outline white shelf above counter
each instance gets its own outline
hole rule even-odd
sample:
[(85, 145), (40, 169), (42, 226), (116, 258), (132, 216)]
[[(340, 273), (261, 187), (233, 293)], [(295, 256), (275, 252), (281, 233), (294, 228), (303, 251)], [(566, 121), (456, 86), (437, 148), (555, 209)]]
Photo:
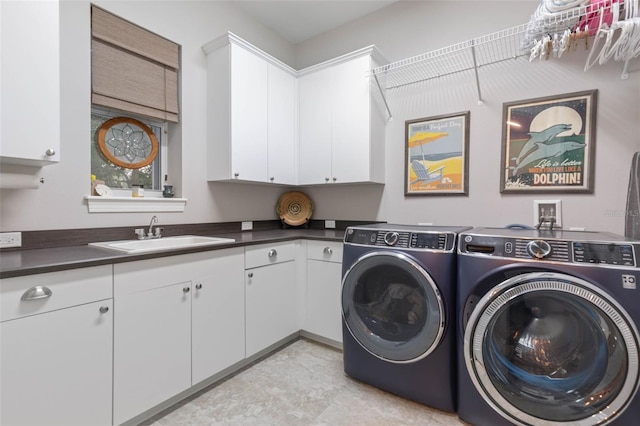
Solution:
[(116, 197), (94, 196), (84, 196), (88, 206), (89, 213), (108, 213), (131, 212), (142, 212), (146, 213), (163, 212), (183, 212), (187, 202), (187, 198), (170, 198), (148, 197)]

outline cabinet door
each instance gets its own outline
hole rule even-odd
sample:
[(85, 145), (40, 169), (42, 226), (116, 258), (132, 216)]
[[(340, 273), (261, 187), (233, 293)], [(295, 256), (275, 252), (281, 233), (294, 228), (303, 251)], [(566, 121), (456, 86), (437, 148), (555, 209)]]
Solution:
[(335, 178), (335, 183), (358, 182), (369, 181), (370, 174), (370, 78), (367, 74), (369, 70), (370, 56), (364, 56), (333, 66), (332, 90), (333, 96), (332, 121), (332, 179)]
[(295, 271), (295, 262), (290, 261), (247, 270), (245, 279), (246, 287), (246, 358), (251, 356), (282, 339), (299, 330), (297, 322)]
[(290, 184), (295, 184), (295, 176), (296, 142), (295, 134), (296, 126), (296, 77), (269, 63), (268, 69), (268, 171), (269, 181), (273, 183)]
[(114, 423), (119, 424), (166, 400), (191, 386), (191, 282), (185, 282), (125, 295), (115, 298), (114, 329)]
[(112, 424), (112, 300), (101, 301), (3, 322), (0, 326), (1, 336), (0, 372), (1, 396), (0, 425), (108, 425)]
[(267, 90), (268, 85), (267, 62), (242, 48), (231, 44), (231, 132), (232, 178), (243, 180), (267, 182), (267, 148), (268, 126), (267, 118), (268, 104)]
[(298, 184), (303, 185), (325, 183), (331, 182), (332, 175), (331, 168), (331, 148), (332, 109), (331, 68), (327, 68), (300, 77), (298, 82), (299, 86), (299, 163)]
[(342, 335), (341, 280), (341, 264), (339, 263), (314, 260), (307, 260), (307, 315), (306, 328), (310, 332), (342, 343)]
[(193, 281), (194, 287), (192, 298), (192, 384), (196, 384), (219, 372), (244, 358), (245, 352), (244, 267), (244, 256), (242, 252), (234, 254), (221, 254), (208, 261), (210, 273)]
[(0, 162), (24, 165), (39, 166), (60, 161), (60, 69), (59, 2), (1, 1), (0, 6), (1, 55), (0, 138)]

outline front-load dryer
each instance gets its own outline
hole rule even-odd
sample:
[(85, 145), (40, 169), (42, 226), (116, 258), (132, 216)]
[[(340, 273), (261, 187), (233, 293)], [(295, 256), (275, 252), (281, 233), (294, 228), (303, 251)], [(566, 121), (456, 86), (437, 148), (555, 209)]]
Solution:
[(612, 424), (628, 426), (640, 424), (639, 361), (640, 288), (638, 290), (640, 243), (609, 233), (499, 229), (482, 228), (463, 233), (459, 237), (458, 260), (458, 364), (459, 418), (476, 425), (497, 426), (510, 424), (579, 426)]
[(455, 310), (456, 238), (458, 233), (470, 227), (429, 227), (383, 224), (347, 228), (344, 236), (342, 294), (344, 371), (350, 376), (363, 382), (405, 398), (452, 413), (456, 408), (455, 375)]

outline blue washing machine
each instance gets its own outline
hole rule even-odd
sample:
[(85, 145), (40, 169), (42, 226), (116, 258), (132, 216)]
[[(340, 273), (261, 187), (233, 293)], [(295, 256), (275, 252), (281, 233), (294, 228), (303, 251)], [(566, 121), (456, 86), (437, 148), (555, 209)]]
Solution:
[(456, 240), (458, 233), (471, 227), (431, 227), (378, 224), (347, 228), (344, 240), (342, 297), (344, 370), (350, 377), (405, 398), (452, 413), (456, 408), (455, 374), (456, 370), (455, 359), (456, 349), (455, 332)]
[(459, 418), (475, 425), (499, 426), (512, 424), (580, 426), (605, 424), (631, 426), (640, 424), (639, 359), (640, 291), (637, 287), (640, 276), (640, 242), (607, 233), (479, 228), (460, 234), (458, 251), (458, 364)]

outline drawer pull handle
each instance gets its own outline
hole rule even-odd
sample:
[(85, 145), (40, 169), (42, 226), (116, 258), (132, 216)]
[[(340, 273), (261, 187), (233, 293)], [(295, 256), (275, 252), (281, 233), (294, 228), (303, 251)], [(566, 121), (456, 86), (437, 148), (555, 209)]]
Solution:
[(325, 247), (323, 251), (325, 254), (329, 255), (333, 254), (333, 252), (331, 248), (329, 247)]
[(203, 284), (199, 283), (197, 284), (196, 284), (195, 288), (198, 290), (202, 289), (202, 285)]
[(277, 256), (277, 251), (275, 249), (271, 249), (268, 253), (268, 257), (272, 258), (273, 257)]
[(99, 308), (99, 312), (103, 314), (107, 313), (109, 311), (109, 307), (107, 306), (103, 306)]
[(183, 290), (184, 293), (186, 293), (190, 292), (190, 287), (184, 287)]
[(53, 292), (49, 288), (42, 286), (36, 286), (29, 289), (22, 295), (21, 300), (27, 301), (30, 300), (34, 300), (47, 298), (51, 296)]

